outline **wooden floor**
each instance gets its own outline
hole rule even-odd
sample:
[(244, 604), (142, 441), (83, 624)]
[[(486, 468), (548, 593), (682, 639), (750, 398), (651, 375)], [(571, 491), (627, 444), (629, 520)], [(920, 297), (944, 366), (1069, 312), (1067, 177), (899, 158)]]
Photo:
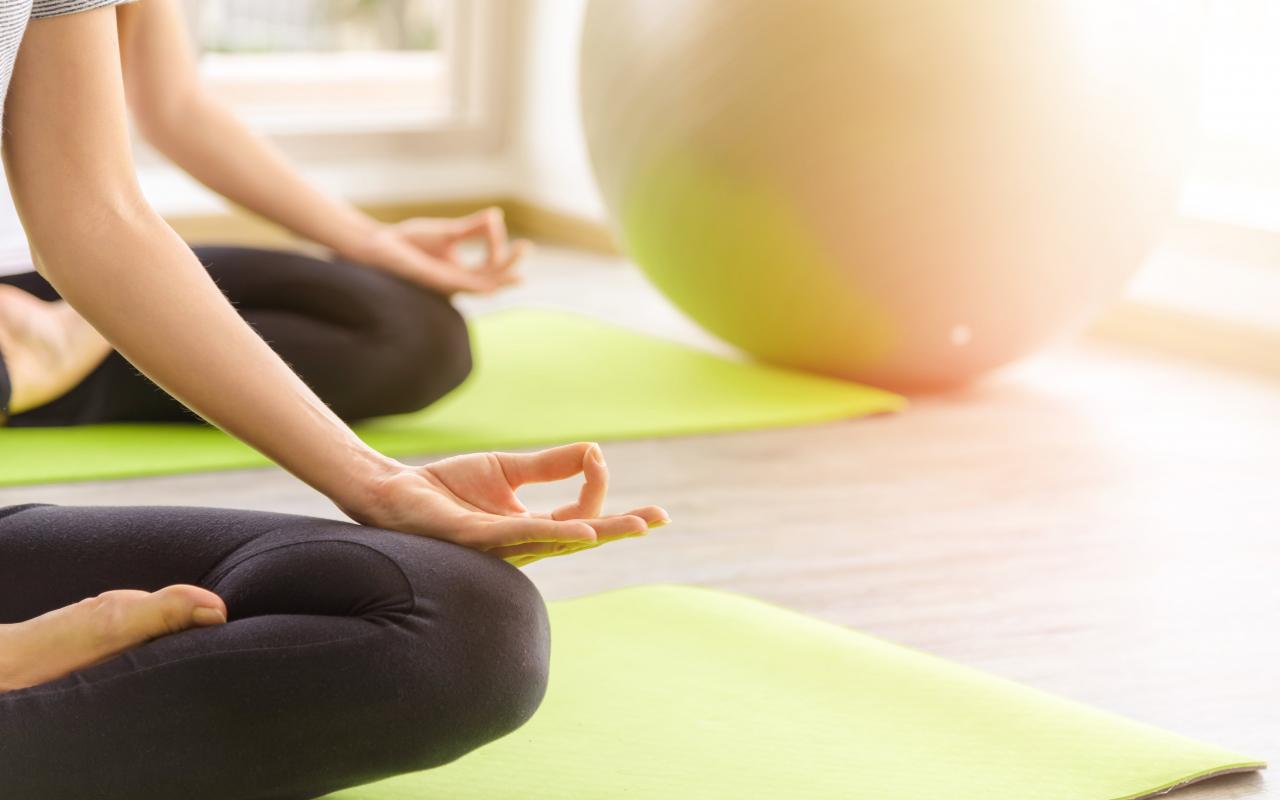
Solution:
[[(797, 429), (607, 444), (617, 509), (656, 501), (669, 509), (677, 523), (642, 540), (536, 565), (529, 571), (550, 599), (654, 581), (695, 583), (747, 593), (1167, 728), (1273, 760), (1280, 759), (1280, 384), (1088, 341), (1064, 347), (963, 393), (918, 400), (899, 416)], [(673, 337), (706, 342), (620, 261), (547, 249), (530, 268), (530, 286), (497, 300), (468, 303), (472, 311), (518, 302), (566, 306)], [(73, 503), (197, 503), (337, 516), (327, 502), (277, 470), (0, 490), (0, 505), (26, 501)], [(1219, 779), (1177, 793), (1186, 800), (1280, 797), (1277, 781), (1245, 774)], [(567, 491), (529, 493), (531, 502), (567, 496)]]

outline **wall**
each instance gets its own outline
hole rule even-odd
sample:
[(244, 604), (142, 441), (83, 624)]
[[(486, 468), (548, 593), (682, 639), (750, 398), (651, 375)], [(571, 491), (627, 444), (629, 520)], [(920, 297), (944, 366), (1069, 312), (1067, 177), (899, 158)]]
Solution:
[[(493, 0), (487, 5), (499, 17), (495, 32), (499, 51), (488, 64), (500, 72), (494, 88), (500, 134), (490, 147), (465, 148), (457, 141), (443, 141), (439, 153), (420, 148), (417, 153), (384, 158), (336, 158), (332, 151), (321, 158), (301, 161), (309, 175), (327, 188), (353, 200), (367, 202), (419, 200), (424, 201), (510, 196), (549, 210), (595, 221), (604, 221), (604, 210), (588, 160), (579, 109), (577, 79), (580, 29), (588, 0)], [(143, 186), (164, 213), (209, 213), (217, 208), (217, 201), (184, 177), (152, 162), (142, 169)]]
[(513, 188), (518, 198), (559, 212), (594, 220), (604, 220), (604, 210), (588, 161), (578, 102), (577, 79), (580, 31), (587, 0), (512, 0), (510, 6), (519, 17), (512, 20), (514, 47), (514, 97), (509, 131), (508, 158), (513, 170)]

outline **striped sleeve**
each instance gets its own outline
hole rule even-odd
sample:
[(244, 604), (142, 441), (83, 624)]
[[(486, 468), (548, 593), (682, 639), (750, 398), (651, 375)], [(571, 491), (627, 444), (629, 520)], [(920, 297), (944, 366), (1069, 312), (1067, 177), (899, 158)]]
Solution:
[(132, 0), (33, 0), (31, 18), (35, 19), (51, 17), (81, 12), (107, 6), (111, 6), (134, 1)]

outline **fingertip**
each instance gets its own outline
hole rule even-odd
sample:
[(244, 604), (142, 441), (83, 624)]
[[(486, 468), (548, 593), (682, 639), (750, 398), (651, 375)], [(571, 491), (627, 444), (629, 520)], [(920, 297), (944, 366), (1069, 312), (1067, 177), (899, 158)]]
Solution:
[(637, 516), (645, 520), (648, 527), (653, 528), (661, 527), (671, 522), (670, 516), (663, 508), (656, 506), (645, 506), (628, 512), (630, 515)]
[(580, 463), (584, 465), (587, 463), (591, 449), (595, 445), (591, 442), (578, 441), (573, 443), (556, 446), (541, 452), (548, 454), (554, 454), (567, 460), (571, 457), (576, 455), (580, 459)]
[(598, 444), (590, 443), (584, 453), (584, 464), (591, 463), (598, 467), (605, 467), (605, 461), (603, 452)]

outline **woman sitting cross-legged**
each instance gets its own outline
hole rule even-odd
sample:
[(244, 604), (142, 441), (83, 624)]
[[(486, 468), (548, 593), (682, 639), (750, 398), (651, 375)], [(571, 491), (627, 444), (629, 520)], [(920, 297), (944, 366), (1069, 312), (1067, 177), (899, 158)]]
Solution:
[[(59, 507), (35, 504), (0, 509), (0, 783), (5, 797), (39, 800), (91, 797), (100, 800), (307, 798), (395, 774), (440, 766), (519, 727), (537, 709), (547, 682), (549, 643), (546, 613), (537, 591), (515, 566), (643, 533), (666, 520), (660, 508), (637, 509), (629, 515), (600, 519), (608, 474), (597, 447), (583, 443), (530, 454), (485, 454), (449, 459), (423, 468), (423, 473), (454, 489), (459, 506), (520, 509), (510, 485), (586, 474), (582, 496), (545, 519), (583, 519), (575, 542), (531, 542), (484, 552), (473, 525), (460, 524), (450, 542), (342, 522), (279, 514), (201, 508)], [(547, 539), (533, 526), (520, 538)]]
[[(492, 208), (458, 219), (417, 218), (386, 225), (311, 185), (271, 144), (244, 125), (228, 106), (202, 86), (178, 4), (173, 0), (146, 0), (113, 9), (123, 91), (137, 131), (160, 153), (215, 192), (310, 241), (327, 253), (212, 245), (195, 247), (196, 256), (239, 313), (343, 420), (421, 410), (457, 386), (467, 376), (471, 362), (466, 324), (447, 298), (458, 292), (487, 293), (515, 283), (528, 242), (509, 241), (501, 212)], [(133, 421), (194, 422), (199, 419), (142, 375), (79, 315), (33, 267), (25, 236), (7, 196), (0, 200), (0, 256), (16, 274), (0, 275), (0, 351), (13, 385), (7, 424), (16, 427)], [(466, 243), (482, 245), (484, 255), (472, 266), (463, 257)]]
[[(27, 800), (299, 800), (395, 773), (438, 766), (514, 729), (534, 712), (546, 682), (548, 641), (544, 606), (517, 566), (645, 533), (668, 518), (654, 505), (606, 516), (607, 470), (598, 446), (583, 442), (527, 454), (479, 453), (415, 467), (370, 449), (342, 419), (408, 409), (444, 393), (467, 371), (461, 324), (442, 297), (457, 291), (486, 291), (511, 282), (521, 246), (509, 246), (495, 216), (383, 226), (312, 189), (198, 89), (174, 0), (27, 0), (0, 3), (0, 123), (8, 182), (39, 272), (0, 287), (0, 412), (15, 424), (118, 419), (179, 418), (181, 405), (250, 445), (331, 500), (352, 523), (257, 512), (169, 507), (81, 508), (29, 505), (0, 508), (0, 797)], [(126, 96), (145, 135), (206, 185), (337, 253), (334, 260), (226, 249), (202, 251), (207, 267), (148, 204), (135, 178), (125, 112)], [(515, 495), (521, 485), (583, 475), (579, 499), (549, 513), (532, 513)], [(471, 270), (457, 260), (456, 242), (477, 234), (489, 243), (485, 263)], [(126, 382), (134, 368), (156, 384)]]

